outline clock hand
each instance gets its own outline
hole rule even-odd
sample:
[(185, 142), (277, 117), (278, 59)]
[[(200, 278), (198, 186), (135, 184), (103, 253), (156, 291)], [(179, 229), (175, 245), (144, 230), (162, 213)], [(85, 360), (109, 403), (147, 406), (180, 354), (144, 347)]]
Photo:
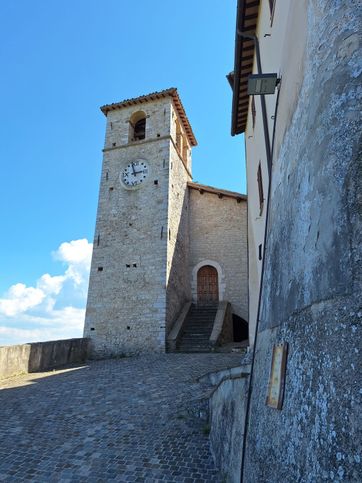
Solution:
[(135, 166), (134, 168), (134, 163), (132, 163), (132, 168), (134, 177), (136, 175)]

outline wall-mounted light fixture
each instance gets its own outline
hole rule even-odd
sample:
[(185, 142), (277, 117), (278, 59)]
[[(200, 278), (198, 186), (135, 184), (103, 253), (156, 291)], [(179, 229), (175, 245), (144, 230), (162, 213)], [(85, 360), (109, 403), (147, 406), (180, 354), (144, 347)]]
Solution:
[(266, 95), (275, 93), (275, 89), (279, 82), (278, 77), (276, 73), (264, 73), (260, 74), (253, 74), (248, 77), (248, 95)]

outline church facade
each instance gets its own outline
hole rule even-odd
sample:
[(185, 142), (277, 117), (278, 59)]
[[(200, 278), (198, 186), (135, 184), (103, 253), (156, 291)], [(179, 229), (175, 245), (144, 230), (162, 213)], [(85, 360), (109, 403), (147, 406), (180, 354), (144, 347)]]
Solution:
[(222, 301), (229, 301), (234, 318), (248, 320), (247, 243), (247, 203), (245, 195), (211, 187), (192, 182), (192, 165), (191, 150), (197, 143), (176, 88), (171, 89), (104, 106), (100, 108), (107, 118), (106, 134), (87, 304), (84, 337), (90, 337), (93, 357), (103, 357), (152, 351), (165, 351), (167, 337), (186, 304), (217, 304)]

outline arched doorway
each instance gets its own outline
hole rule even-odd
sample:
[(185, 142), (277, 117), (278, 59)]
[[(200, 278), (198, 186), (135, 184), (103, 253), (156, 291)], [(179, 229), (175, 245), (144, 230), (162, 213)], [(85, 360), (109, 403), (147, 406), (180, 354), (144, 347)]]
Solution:
[(197, 277), (197, 302), (202, 304), (205, 303), (214, 303), (219, 301), (218, 278), (218, 273), (215, 267), (208, 265), (204, 265), (198, 270)]

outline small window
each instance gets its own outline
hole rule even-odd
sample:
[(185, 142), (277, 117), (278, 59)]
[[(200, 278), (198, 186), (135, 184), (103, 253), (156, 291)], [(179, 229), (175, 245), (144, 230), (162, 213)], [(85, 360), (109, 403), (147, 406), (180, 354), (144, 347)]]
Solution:
[(260, 244), (258, 248), (258, 258), (260, 262), (262, 259), (262, 244)]
[(132, 115), (129, 121), (129, 142), (139, 141), (145, 139), (146, 135), (146, 114), (142, 111), (138, 111)]
[(176, 146), (179, 151), (179, 153), (182, 153), (182, 136), (180, 124), (178, 120), (178, 119), (175, 120), (176, 132)]
[(251, 104), (252, 120), (252, 124), (253, 130), (255, 127), (256, 116), (256, 112), (255, 101), (254, 96), (252, 96)]
[(261, 164), (259, 163), (257, 174), (257, 179), (259, 196), (260, 214), (261, 216), (263, 209), (264, 203), (264, 199), (263, 184), (262, 175)]

